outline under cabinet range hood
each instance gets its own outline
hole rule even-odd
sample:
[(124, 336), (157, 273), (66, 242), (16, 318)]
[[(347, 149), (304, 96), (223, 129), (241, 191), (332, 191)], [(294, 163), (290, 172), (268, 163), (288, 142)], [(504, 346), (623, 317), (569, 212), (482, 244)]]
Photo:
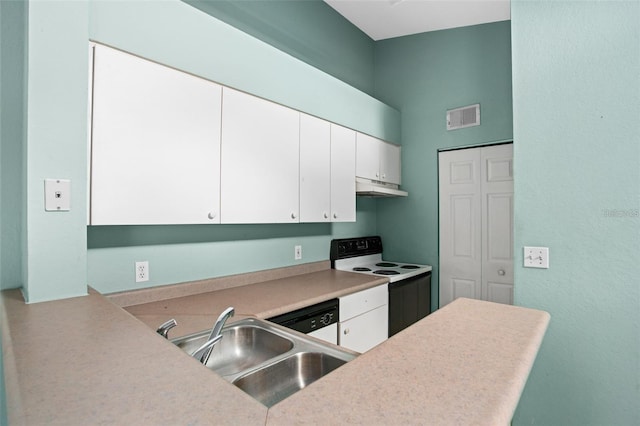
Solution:
[(399, 189), (399, 185), (367, 179), (356, 177), (356, 195), (370, 197), (404, 197), (408, 195), (408, 192)]

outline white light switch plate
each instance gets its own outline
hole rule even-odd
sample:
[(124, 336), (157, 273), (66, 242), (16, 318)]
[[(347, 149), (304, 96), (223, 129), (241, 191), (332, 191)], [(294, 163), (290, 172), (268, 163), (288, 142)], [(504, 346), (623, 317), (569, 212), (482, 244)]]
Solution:
[(45, 179), (45, 211), (70, 211), (70, 180), (66, 179)]
[(524, 267), (539, 268), (549, 268), (549, 248), (545, 247), (524, 247)]

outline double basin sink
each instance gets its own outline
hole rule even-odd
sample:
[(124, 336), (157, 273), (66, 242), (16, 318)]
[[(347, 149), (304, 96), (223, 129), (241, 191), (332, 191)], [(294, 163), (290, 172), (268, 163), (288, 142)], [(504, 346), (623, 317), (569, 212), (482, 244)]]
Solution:
[[(232, 323), (222, 329), (222, 339), (214, 346), (206, 366), (266, 406), (270, 407), (356, 357), (353, 353), (341, 350), (335, 346), (318, 342), (301, 334), (265, 321), (252, 318), (248, 318)], [(172, 340), (172, 342), (190, 355), (205, 342), (211, 332), (208, 330)]]

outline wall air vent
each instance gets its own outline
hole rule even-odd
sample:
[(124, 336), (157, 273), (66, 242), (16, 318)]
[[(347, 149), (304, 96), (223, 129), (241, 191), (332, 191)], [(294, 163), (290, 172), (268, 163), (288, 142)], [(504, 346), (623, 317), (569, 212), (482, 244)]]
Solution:
[(480, 125), (480, 104), (476, 104), (467, 106), (450, 110), (447, 110), (446, 118), (447, 124), (447, 130), (453, 130)]

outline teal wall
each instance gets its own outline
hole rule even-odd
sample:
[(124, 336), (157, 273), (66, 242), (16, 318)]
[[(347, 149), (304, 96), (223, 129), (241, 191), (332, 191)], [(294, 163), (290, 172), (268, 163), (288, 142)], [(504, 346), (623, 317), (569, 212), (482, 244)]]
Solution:
[[(313, 67), (209, 15), (185, 3), (175, 2), (91, 2), (90, 7), (89, 33), (92, 39), (275, 101), (359, 130), (395, 141), (399, 140), (399, 113), (366, 94), (337, 79), (321, 69)], [(376, 233), (376, 205), (374, 200), (357, 200), (357, 223), (333, 224), (173, 226), (88, 227), (88, 264), (89, 284), (104, 293), (300, 264), (293, 257), (293, 247), (298, 244), (303, 246), (303, 263), (328, 259), (329, 243), (332, 238)], [(315, 44), (324, 54), (315, 56), (315, 61), (324, 63), (326, 68), (338, 69), (355, 77), (361, 67), (370, 67), (372, 54), (354, 55), (360, 66), (355, 68), (343, 61), (344, 53), (328, 56), (327, 47), (331, 40), (307, 38), (304, 45)], [(305, 20), (326, 21), (326, 27), (332, 27), (337, 15), (331, 13), (314, 16), (300, 12), (300, 7), (290, 2), (291, 10), (275, 5), (282, 20), (295, 25), (289, 33), (297, 40), (304, 40), (297, 34)], [(133, 264), (139, 260), (148, 260), (150, 264), (150, 282), (138, 284), (134, 283)], [(362, 33), (353, 30), (341, 43), (357, 52), (363, 45)], [(311, 2), (314, 11), (317, 7), (329, 8), (324, 3)], [(279, 35), (288, 29), (282, 24)], [(306, 56), (313, 56), (315, 50), (310, 50)], [(368, 49), (372, 51), (372, 43), (369, 39)], [(240, 10), (250, 10), (248, 4)], [(337, 21), (343, 27), (343, 18)]]
[(187, 3), (317, 68), (368, 94), (373, 95), (373, 57), (374, 43), (370, 38), (321, 0), (193, 0), (182, 0)]
[[(597, 2), (542, 2), (512, 1), (514, 127), (516, 251), (515, 304), (546, 310), (552, 315), (550, 325), (517, 411), (514, 424), (561, 425), (639, 425), (640, 418), (640, 115), (640, 1)], [(547, 270), (523, 269), (521, 246), (549, 246), (551, 267)]]
[(23, 187), (22, 187), (24, 167), (23, 160), (23, 144), (25, 136), (25, 121), (23, 120), (26, 94), (24, 89), (26, 12), (24, 2), (0, 2), (0, 234), (0, 288), (19, 288), (22, 283), (22, 261), (24, 206)]
[[(23, 204), (22, 189), (24, 124), (23, 118), (24, 98), (25, 26), (26, 18), (24, 2), (0, 2), (0, 237), (0, 289), (21, 287), (22, 279)], [(0, 311), (0, 426), (8, 425), (4, 376), (2, 334), (4, 315)]]
[[(438, 187), (437, 154), (438, 149), (512, 139), (511, 63), (510, 21), (420, 34), (377, 42), (375, 49), (375, 88), (377, 98), (401, 110), (402, 156), (403, 170), (402, 187), (410, 193), (407, 198), (378, 200), (378, 232), (382, 235), (385, 248), (385, 257), (433, 265), (432, 305), (437, 308), (438, 296)], [(476, 103), (481, 104), (481, 126), (446, 131), (445, 110)]]

